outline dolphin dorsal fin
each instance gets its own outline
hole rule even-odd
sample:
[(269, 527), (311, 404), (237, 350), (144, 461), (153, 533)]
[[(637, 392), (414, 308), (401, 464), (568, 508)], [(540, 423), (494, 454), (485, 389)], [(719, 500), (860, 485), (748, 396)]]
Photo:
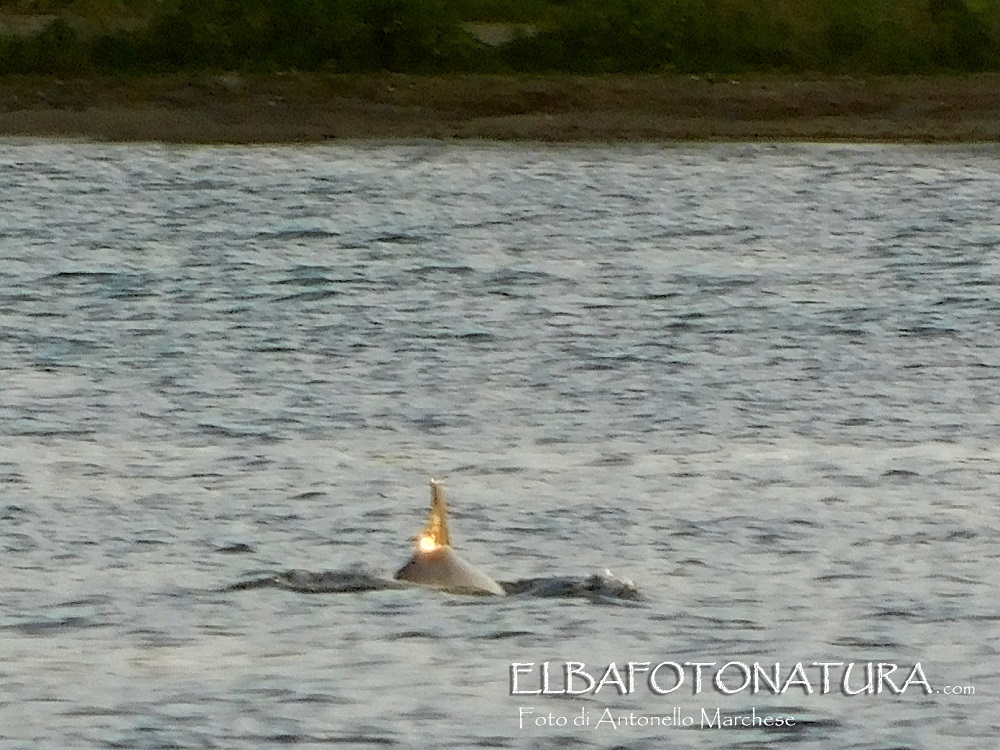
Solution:
[(438, 480), (432, 479), (430, 483), (431, 491), (431, 503), (428, 521), (422, 536), (431, 538), (437, 547), (451, 547), (451, 541), (447, 522), (448, 513), (443, 486)]

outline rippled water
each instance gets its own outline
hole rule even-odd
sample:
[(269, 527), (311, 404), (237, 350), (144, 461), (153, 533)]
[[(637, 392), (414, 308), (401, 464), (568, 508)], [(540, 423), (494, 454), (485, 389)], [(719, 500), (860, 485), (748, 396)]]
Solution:
[[(4, 579), (0, 601), (0, 743), (3, 747), (256, 748), (276, 746), (878, 748), (988, 747), (1000, 730), (995, 710), (1000, 623), (996, 496), (1000, 427), (1000, 152), (996, 148), (729, 146), (603, 148), (422, 144), (268, 148), (182, 148), (8, 141), (0, 145), (0, 510)], [(641, 679), (632, 695), (510, 696), (510, 663), (583, 661), (599, 675), (610, 662), (733, 661), (783, 666), (821, 661), (919, 663), (936, 692), (870, 695), (691, 691), (656, 696)], [(453, 510), (452, 534), (462, 554), (503, 582), (546, 581), (552, 590), (492, 599), (377, 586), (410, 556), (410, 541), (425, 519), (430, 475), (446, 478)], [(800, 717), (792, 732), (593, 726), (603, 711), (664, 716), (674, 710), (768, 711)], [(519, 706), (570, 719), (590, 711), (591, 727), (518, 727)], [(642, 598), (587, 595), (607, 581), (632, 580)], [(944, 695), (944, 686), (974, 686), (976, 695)]]

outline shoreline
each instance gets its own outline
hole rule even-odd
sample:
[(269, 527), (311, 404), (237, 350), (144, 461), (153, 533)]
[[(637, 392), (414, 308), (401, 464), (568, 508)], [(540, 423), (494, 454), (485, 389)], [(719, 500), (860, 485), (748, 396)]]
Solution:
[(176, 75), (63, 79), (52, 76), (13, 76), (0, 78), (0, 137), (82, 138), (103, 141), (156, 141), (168, 143), (306, 143), (342, 139), (454, 139), (580, 143), (759, 141), (942, 143), (1000, 142), (1000, 73), (936, 77), (833, 77), (814, 75), (671, 75), (615, 76), (380, 75), (189, 73)]

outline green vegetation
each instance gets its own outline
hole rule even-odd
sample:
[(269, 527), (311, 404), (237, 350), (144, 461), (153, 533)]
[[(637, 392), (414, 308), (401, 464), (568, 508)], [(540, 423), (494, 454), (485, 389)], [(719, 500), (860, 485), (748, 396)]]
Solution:
[(924, 73), (944, 71), (996, 70), (1000, 60), (1000, 16), (995, 1), (976, 7), (961, 0), (616, 0), (577, 0), (553, 27), (530, 39), (521, 40), (506, 50), (509, 60), (523, 60), (537, 70), (564, 70), (587, 73), (674, 70), (689, 72), (737, 72), (753, 70), (895, 73)]
[[(0, 0), (0, 74), (27, 73), (71, 74), (156, 72), (178, 70), (323, 70), (339, 72), (388, 71), (418, 73), (462, 72), (533, 73), (743, 72), (760, 71), (903, 74), (1000, 70), (1000, 0)], [(475, 36), (472, 22), (510, 25), (506, 41), (490, 46)]]

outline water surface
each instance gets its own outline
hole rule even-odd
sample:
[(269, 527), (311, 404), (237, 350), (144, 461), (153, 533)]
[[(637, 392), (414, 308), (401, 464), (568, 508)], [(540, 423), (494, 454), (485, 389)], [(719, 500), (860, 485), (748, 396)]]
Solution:
[[(5, 572), (0, 608), (0, 744), (6, 747), (239, 748), (286, 746), (741, 748), (983, 748), (997, 735), (998, 527), (1000, 152), (991, 147), (784, 146), (582, 147), (404, 144), (231, 149), (11, 141), (0, 143), (0, 534)], [(789, 664), (814, 661), (920, 663), (933, 687), (975, 686), (973, 697), (909, 689), (902, 695), (737, 694), (606, 690), (582, 698), (509, 695), (509, 664), (580, 661), (600, 672), (609, 662), (736, 661)], [(381, 586), (406, 559), (426, 511), (430, 476), (445, 478), (453, 510), (452, 533), (461, 553), (502, 581), (570, 582), (562, 593), (487, 599)], [(563, 717), (710, 711), (772, 711), (802, 718), (795, 731), (518, 727), (519, 706)], [(631, 580), (641, 597), (587, 596), (583, 582)], [(369, 581), (361, 587), (264, 584), (348, 580)]]

